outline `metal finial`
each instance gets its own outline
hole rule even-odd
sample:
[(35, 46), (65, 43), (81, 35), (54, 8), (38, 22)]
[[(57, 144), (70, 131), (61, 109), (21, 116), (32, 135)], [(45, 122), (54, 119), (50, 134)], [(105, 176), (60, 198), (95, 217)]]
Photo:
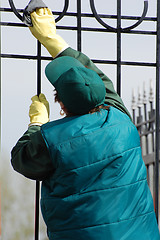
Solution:
[(153, 102), (154, 100), (153, 86), (153, 81), (154, 80), (150, 79), (150, 85), (149, 98), (149, 102)]
[(132, 105), (131, 106), (132, 110), (136, 110), (137, 108), (136, 100), (135, 93), (134, 89), (132, 89)]
[(143, 104), (147, 104), (147, 98), (146, 89), (146, 85), (144, 81), (143, 84)]
[(141, 91), (139, 86), (138, 88), (138, 99), (137, 106), (140, 108), (143, 106), (142, 97)]

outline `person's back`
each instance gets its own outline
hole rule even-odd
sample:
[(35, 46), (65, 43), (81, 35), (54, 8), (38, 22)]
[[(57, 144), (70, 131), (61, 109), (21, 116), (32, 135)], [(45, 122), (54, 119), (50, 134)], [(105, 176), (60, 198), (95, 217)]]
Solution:
[(127, 115), (110, 106), (109, 111), (103, 109), (100, 113), (89, 114), (79, 117), (73, 117), (52, 122), (42, 126), (42, 133), (49, 149), (52, 160), (56, 168), (53, 176), (43, 182), (42, 191), (42, 212), (48, 228), (49, 237), (57, 240), (64, 239), (83, 239), (94, 240), (92, 239), (133, 240), (146, 240), (159, 239), (159, 233), (155, 227), (157, 225), (154, 212), (151, 195), (147, 184), (146, 173), (146, 169), (141, 156), (141, 150), (138, 132)]

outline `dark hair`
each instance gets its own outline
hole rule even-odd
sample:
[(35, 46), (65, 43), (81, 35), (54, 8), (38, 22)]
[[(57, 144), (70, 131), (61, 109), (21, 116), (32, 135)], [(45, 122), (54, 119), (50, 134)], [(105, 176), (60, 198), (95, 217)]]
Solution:
[[(100, 112), (102, 108), (103, 109), (109, 110), (109, 106), (106, 106), (102, 104), (103, 105), (100, 105), (90, 110), (90, 111), (83, 114), (78, 114), (80, 115), (88, 114), (88, 113), (92, 114), (96, 112)], [(60, 102), (61, 101), (56, 90), (55, 91), (54, 96), (55, 102)], [(77, 114), (68, 112), (67, 116), (76, 116)]]
[(102, 104), (103, 105), (100, 105), (90, 110), (89, 113), (91, 113), (91, 114), (96, 112), (100, 112), (101, 110), (102, 109), (109, 110), (109, 106), (106, 106)]
[(60, 102), (60, 100), (58, 94), (56, 90), (53, 91), (55, 91), (54, 96), (55, 103), (56, 102)]

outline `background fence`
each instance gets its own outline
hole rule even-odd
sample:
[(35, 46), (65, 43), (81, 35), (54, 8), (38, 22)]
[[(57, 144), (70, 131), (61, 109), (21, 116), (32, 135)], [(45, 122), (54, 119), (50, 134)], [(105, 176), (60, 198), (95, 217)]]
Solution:
[(145, 163), (147, 170), (148, 183), (155, 203), (155, 155), (156, 143), (155, 139), (156, 133), (155, 135), (156, 129), (156, 112), (154, 106), (155, 100), (153, 88), (153, 83), (152, 80), (150, 83), (150, 87), (148, 96), (147, 97), (145, 85), (143, 91), (138, 90), (138, 98), (136, 99), (135, 95), (133, 90), (132, 101), (132, 109), (133, 121), (136, 126), (140, 136), (142, 151), (143, 159)]

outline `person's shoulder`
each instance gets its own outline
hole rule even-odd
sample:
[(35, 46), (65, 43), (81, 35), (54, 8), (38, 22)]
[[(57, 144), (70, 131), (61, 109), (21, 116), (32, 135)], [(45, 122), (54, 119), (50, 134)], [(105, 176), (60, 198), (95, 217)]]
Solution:
[(116, 108), (112, 106), (110, 106), (109, 108), (109, 112), (108, 116), (109, 115), (108, 117), (111, 122), (118, 123), (126, 122), (127, 125), (127, 123), (129, 124), (133, 124), (133, 123), (128, 115), (117, 108)]

